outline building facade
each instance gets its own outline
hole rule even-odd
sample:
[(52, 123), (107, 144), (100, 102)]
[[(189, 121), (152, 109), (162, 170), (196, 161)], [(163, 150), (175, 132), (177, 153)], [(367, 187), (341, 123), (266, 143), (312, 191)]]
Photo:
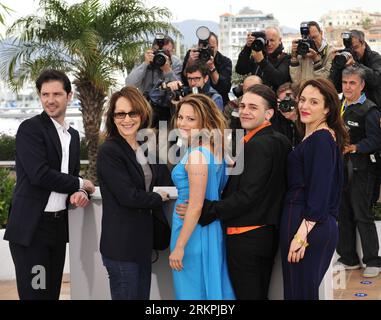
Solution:
[(342, 10), (330, 11), (321, 17), (321, 24), (328, 42), (338, 48), (342, 48), (343, 45), (341, 37), (341, 33), (345, 31), (349, 31), (353, 29), (362, 30), (365, 34), (365, 39), (373, 51), (381, 52), (381, 13), (376, 12), (374, 13), (369, 13), (358, 8), (351, 10)]
[(226, 13), (220, 16), (220, 21), (219, 25), (220, 29), (219, 47), (219, 51), (230, 58), (235, 66), (239, 53), (246, 42), (247, 33), (253, 31), (259, 31), (271, 26), (275, 26), (279, 27), (279, 21), (271, 14), (266, 14), (261, 11), (255, 10), (245, 7), (236, 15), (230, 13)]
[(351, 9), (349, 10), (331, 10), (326, 14), (321, 17), (322, 27), (326, 29), (330, 27), (343, 29), (341, 28), (355, 29), (361, 27), (364, 22), (370, 19), (370, 14), (360, 9)]

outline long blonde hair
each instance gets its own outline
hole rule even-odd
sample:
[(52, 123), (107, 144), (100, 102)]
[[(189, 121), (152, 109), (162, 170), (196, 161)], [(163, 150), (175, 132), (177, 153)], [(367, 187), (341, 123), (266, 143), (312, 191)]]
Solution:
[[(183, 104), (187, 104), (191, 105), (200, 122), (201, 133), (209, 134), (210, 142), (213, 149), (215, 148), (215, 144), (218, 140), (222, 142), (222, 148), (224, 147), (223, 140), (224, 134), (224, 130), (228, 128), (227, 122), (221, 111), (218, 108), (214, 101), (209, 97), (203, 94), (190, 94), (183, 98), (177, 105), (173, 123), (175, 128), (177, 128), (177, 119), (180, 109)], [(216, 136), (217, 133), (219, 137)]]

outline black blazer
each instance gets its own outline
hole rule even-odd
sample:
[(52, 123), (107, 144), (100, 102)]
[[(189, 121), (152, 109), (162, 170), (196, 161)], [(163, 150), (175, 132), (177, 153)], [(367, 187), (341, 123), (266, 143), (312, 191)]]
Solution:
[[(102, 255), (114, 260), (136, 262), (146, 262), (151, 261), (153, 238), (152, 209), (162, 210), (162, 200), (159, 194), (152, 192), (146, 192), (144, 174), (141, 165), (137, 162), (135, 153), (130, 146), (122, 137), (106, 140), (98, 151), (97, 170), (103, 206), (102, 225), (100, 248)], [(168, 168), (164, 165), (154, 164), (150, 166), (152, 173), (152, 182), (150, 186), (150, 191), (154, 186), (163, 185), (161, 186), (172, 185)]]
[[(291, 149), (290, 141), (283, 135), (274, 131), (271, 125), (261, 130), (251, 138), (249, 142), (244, 145), (244, 171), (239, 175), (231, 175), (222, 195), (222, 200), (218, 201), (211, 201), (205, 200), (199, 223), (205, 225), (213, 221), (214, 219), (219, 218), (225, 227), (230, 227), (262, 225), (279, 225), (283, 199), (286, 189), (287, 182), (286, 179), (287, 156)], [(243, 161), (240, 158), (236, 161)]]
[(13, 194), (12, 205), (7, 226), (5, 232), (4, 239), (26, 246), (29, 246), (38, 225), (39, 221), (48, 201), (49, 196), (52, 191), (69, 194), (76, 192), (79, 188), (79, 181), (78, 177), (80, 168), (80, 148), (79, 133), (71, 127), (68, 131), (71, 135), (70, 149), (69, 154), (69, 174), (61, 173), (61, 169), (62, 149), (57, 130), (52, 121), (47, 114), (44, 112), (39, 115), (33, 117), (23, 122), (18, 129), (16, 136), (16, 170), (17, 180), (15, 189)]

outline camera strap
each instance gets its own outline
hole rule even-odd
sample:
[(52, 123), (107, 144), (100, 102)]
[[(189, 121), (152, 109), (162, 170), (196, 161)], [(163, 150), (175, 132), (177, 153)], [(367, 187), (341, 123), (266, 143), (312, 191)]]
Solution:
[(325, 43), (324, 49), (323, 47), (322, 51), (318, 50), (318, 51), (322, 58), (326, 56), (327, 54), (328, 49), (328, 45), (326, 41), (324, 39), (323, 42), (323, 46)]

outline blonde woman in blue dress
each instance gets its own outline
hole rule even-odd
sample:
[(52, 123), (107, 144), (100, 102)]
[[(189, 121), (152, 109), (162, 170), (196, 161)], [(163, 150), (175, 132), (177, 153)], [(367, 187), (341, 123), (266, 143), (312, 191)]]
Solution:
[(172, 171), (172, 178), (178, 190), (178, 198), (175, 206), (189, 201), (186, 213), (184, 217), (177, 214), (174, 209), (173, 216), (169, 263), (173, 271), (173, 275), (176, 299), (208, 300), (223, 299), (234, 299), (234, 295), (228, 274), (227, 266), (224, 234), (219, 219), (202, 228), (198, 223), (204, 200), (219, 200), (222, 190), (227, 180), (226, 171), (220, 140), (226, 127), (226, 122), (221, 112), (210, 98), (204, 95), (193, 94), (186, 97), (178, 104), (175, 116), (175, 126), (179, 129), (182, 140), (189, 146), (184, 156)]

